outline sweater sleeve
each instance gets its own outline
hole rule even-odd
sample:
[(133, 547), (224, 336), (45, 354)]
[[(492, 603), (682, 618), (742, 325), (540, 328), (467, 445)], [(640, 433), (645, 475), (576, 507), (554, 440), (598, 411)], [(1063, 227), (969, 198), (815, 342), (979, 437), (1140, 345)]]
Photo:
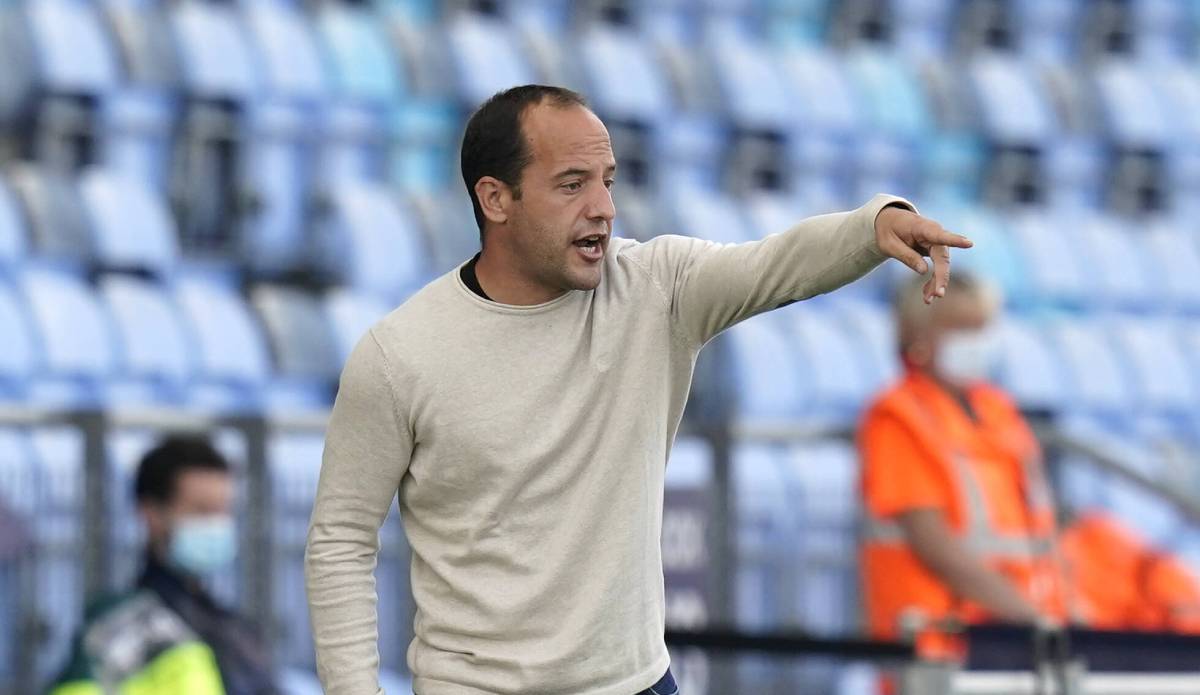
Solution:
[(648, 270), (669, 304), (676, 330), (698, 347), (728, 327), (764, 311), (830, 291), (854, 281), (880, 264), (885, 258), (876, 246), (874, 221), (881, 209), (894, 203), (913, 209), (910, 203), (894, 196), (878, 195), (854, 211), (823, 215), (804, 219), (786, 231), (753, 242), (738, 244), (721, 244), (685, 237), (668, 235), (631, 247), (626, 253)]
[(307, 539), (305, 558), (305, 576), (319, 678), (327, 695), (377, 695), (382, 693), (378, 680), (379, 661), (375, 579), (374, 574), (379, 548), (379, 531), (408, 468), (414, 439), (399, 402), (389, 364), (373, 332), (367, 334), (356, 346), (342, 372), (339, 389), (329, 421), (318, 488)]

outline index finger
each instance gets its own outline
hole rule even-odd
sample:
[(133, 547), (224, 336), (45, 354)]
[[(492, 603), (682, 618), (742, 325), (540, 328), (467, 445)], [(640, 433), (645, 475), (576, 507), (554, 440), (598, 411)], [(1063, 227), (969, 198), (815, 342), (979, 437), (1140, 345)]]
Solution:
[(936, 225), (932, 225), (923, 228), (919, 234), (920, 240), (925, 246), (930, 247), (937, 245), (959, 248), (969, 248), (973, 247), (973, 242), (968, 238), (945, 230)]

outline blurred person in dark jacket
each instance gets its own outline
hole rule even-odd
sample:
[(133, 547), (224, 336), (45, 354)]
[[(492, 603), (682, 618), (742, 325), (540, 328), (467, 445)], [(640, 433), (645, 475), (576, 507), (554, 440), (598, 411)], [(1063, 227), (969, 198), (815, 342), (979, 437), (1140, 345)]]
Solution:
[(267, 650), (247, 624), (215, 601), (204, 588), (203, 580), (231, 567), (237, 552), (237, 537), (232, 508), (234, 481), (228, 461), (210, 444), (201, 438), (170, 437), (145, 455), (136, 474), (135, 493), (139, 512), (147, 531), (145, 568), (133, 590), (100, 601), (90, 607), (66, 668), (50, 691), (50, 695), (273, 695), (278, 692), (273, 682)]

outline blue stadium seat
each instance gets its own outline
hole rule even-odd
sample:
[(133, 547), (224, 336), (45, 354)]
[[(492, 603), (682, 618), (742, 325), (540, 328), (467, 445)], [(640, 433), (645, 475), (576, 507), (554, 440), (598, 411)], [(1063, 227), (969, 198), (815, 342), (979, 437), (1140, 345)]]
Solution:
[(134, 491), (134, 483), (137, 467), (144, 455), (157, 443), (160, 433), (147, 429), (137, 428), (112, 431), (107, 436), (105, 442), (110, 502), (109, 538), (114, 552), (110, 559), (114, 575), (114, 586), (125, 587), (133, 585), (144, 567), (145, 528), (137, 507)]
[(527, 61), (518, 48), (518, 43), (511, 37), (510, 28), (500, 20), (469, 13), (460, 13), (447, 23), (446, 30), (457, 70), (460, 98), (472, 108), (497, 92), (512, 86), (534, 82), (533, 72)]
[(100, 280), (99, 289), (113, 323), (124, 356), (122, 378), (130, 382), (153, 385), (154, 400), (165, 402), (181, 402), (195, 371), (191, 339), (180, 319), (179, 309), (165, 290), (155, 283), (133, 277), (109, 276)]
[[(1129, 309), (1148, 309), (1161, 302), (1160, 271), (1147, 263), (1144, 244), (1129, 231), (1129, 223), (1101, 214), (1083, 216), (1076, 214), (1068, 218), (1076, 224), (1081, 253), (1086, 259), (1090, 275), (1097, 279), (1096, 295), (1091, 301), (1096, 304)], [(1059, 226), (1065, 228), (1069, 222)]]
[(1013, 397), (1022, 408), (1057, 410), (1066, 406), (1073, 384), (1068, 381), (1064, 359), (1059, 351), (1056, 343), (1047, 338), (1047, 325), (1016, 314), (1000, 318), (997, 329), (1001, 347), (997, 377), (999, 382)]
[(1120, 478), (1114, 476), (1109, 478), (1107, 494), (1107, 509), (1141, 536), (1157, 547), (1163, 547), (1178, 537), (1182, 522), (1180, 515), (1170, 504), (1159, 496), (1136, 486)]
[(1160, 98), (1155, 92), (1151, 69), (1142, 67), (1129, 61), (1110, 60), (1097, 66), (1094, 73), (1101, 112), (1111, 139), (1124, 146), (1138, 148), (1160, 148), (1167, 144), (1171, 131), (1167, 114), (1163, 111)]
[(1011, 217), (1010, 229), (1014, 235), (1015, 245), (1021, 254), (1034, 298), (1040, 302), (1054, 304), (1079, 305), (1096, 296), (1095, 280), (1086, 269), (1078, 251), (1079, 245), (1072, 235), (1072, 227), (1065, 227), (1054, 217), (1044, 212), (1030, 210), (1017, 213)]
[[(1200, 192), (1200, 125), (1194, 117), (1176, 117), (1168, 119), (1171, 130), (1171, 146), (1165, 151), (1169, 183), (1175, 201), (1197, 197)], [(1183, 61), (1172, 61), (1167, 63), (1157, 64), (1151, 75), (1157, 95), (1162, 98), (1164, 106), (1168, 114), (1200, 114), (1200, 81), (1191, 65)]]
[(41, 0), (24, 3), (37, 52), (41, 83), (47, 91), (74, 94), (101, 94), (115, 86), (120, 80), (119, 57), (95, 5), (82, 0)]
[(190, 0), (186, 0), (175, 6), (172, 12), (172, 24), (180, 54), (185, 84), (192, 95), (204, 98), (247, 100), (256, 94), (261, 82), (256, 60), (246, 34), (244, 22), (233, 6)]
[(1004, 217), (991, 208), (978, 205), (952, 207), (948, 210), (922, 209), (923, 213), (937, 220), (949, 230), (969, 236), (975, 245), (970, 252), (954, 254), (953, 261), (955, 266), (966, 270), (995, 284), (1009, 305), (1020, 306), (1027, 304), (1030, 300), (1024, 259), (1015, 246), (1013, 236), (1004, 225)]
[(1101, 206), (1106, 180), (1106, 154), (1104, 148), (1097, 138), (1063, 133), (1045, 146), (1043, 173), (1045, 178), (1044, 187), (1047, 202), (1051, 207), (1072, 208), (1095, 208)]
[(335, 288), (326, 295), (325, 307), (331, 329), (332, 339), (335, 347), (336, 363), (339, 367), (345, 363), (356, 344), (368, 330), (390, 312), (394, 307), (389, 303), (370, 296), (354, 292), (346, 288)]
[(1134, 46), (1139, 56), (1153, 60), (1190, 58), (1195, 42), (1196, 26), (1189, 14), (1189, 3), (1176, 0), (1140, 0), (1129, 5), (1134, 34)]
[(454, 163), (458, 150), (462, 127), (461, 116), (457, 108), (450, 102), (433, 99), (413, 100), (406, 102), (391, 113), (393, 145), (389, 153), (390, 161), (389, 177), (392, 182), (406, 191), (423, 192), (437, 192), (455, 184), (458, 178)]
[(841, 136), (853, 135), (863, 130), (863, 112), (847, 74), (845, 66), (836, 53), (823, 46), (786, 49), (778, 58), (785, 76), (795, 93), (802, 95), (821, 95), (820, 99), (804, 98), (798, 100), (788, 118), (798, 132), (810, 131)]
[(740, 128), (751, 131), (787, 132), (794, 125), (795, 95), (792, 84), (781, 75), (778, 57), (771, 53), (766, 44), (757, 42), (727, 21), (711, 28), (704, 41), (722, 96), (722, 103), (731, 122)]
[(672, 187), (667, 193), (671, 202), (670, 208), (674, 213), (675, 232), (719, 243), (741, 243), (756, 238), (741, 214), (740, 208), (722, 192), (695, 185), (681, 184)]
[(399, 59), (384, 35), (377, 19), (369, 8), (328, 2), (322, 6), (316, 17), (318, 32), (325, 50), (335, 84), (342, 97), (358, 102), (379, 105), (387, 105), (401, 98), (407, 88), (398, 67)]
[(240, 253), (254, 271), (266, 274), (279, 273), (304, 267), (312, 254), (306, 238), (308, 210), (304, 196), (311, 173), (307, 140), (311, 135), (310, 116), (304, 109), (282, 103), (265, 103), (259, 102), (247, 110), (244, 128), (249, 140), (242, 149), (241, 179), (246, 195), (253, 200), (251, 212), (246, 215)]
[(779, 627), (781, 618), (777, 609), (787, 588), (782, 580), (781, 566), (792, 554), (790, 533), (792, 529), (789, 511), (792, 505), (787, 484), (787, 474), (782, 453), (779, 449), (765, 445), (744, 443), (735, 445), (732, 456), (733, 477), (737, 500), (737, 535), (739, 556), (737, 566), (735, 612), (737, 624), (744, 629), (766, 629)]
[(891, 5), (892, 15), (891, 26), (896, 44), (905, 54), (920, 57), (940, 56), (944, 53), (949, 42), (948, 37), (953, 16), (954, 3), (946, 0), (898, 0)]
[(282, 668), (278, 673), (275, 680), (281, 691), (281, 695), (323, 695), (324, 691), (314, 671), (295, 668)]
[(375, 184), (341, 182), (331, 192), (332, 211), (320, 232), (320, 251), (317, 256), (341, 282), (392, 301), (397, 301), (425, 283), (427, 270), (426, 249), (416, 225), (389, 189)]
[(805, 413), (807, 387), (795, 353), (795, 348), (779, 318), (768, 314), (744, 322), (727, 332), (726, 338), (730, 347), (731, 369), (738, 405), (735, 414), (744, 421), (762, 423), (793, 423)]
[(831, 313), (808, 305), (800, 305), (780, 312), (789, 329), (793, 350), (805, 367), (806, 396), (811, 401), (809, 419), (837, 425), (852, 425), (866, 399), (871, 396), (872, 376), (870, 369), (863, 366), (868, 360), (866, 351), (859, 348), (859, 344), (850, 333), (841, 328)]
[(1018, 58), (1003, 53), (987, 53), (975, 59), (969, 69), (984, 130), (992, 140), (1003, 145), (1036, 145), (1049, 141), (1057, 131), (1053, 107), (1029, 66)]
[(636, 34), (630, 31), (597, 24), (589, 27), (580, 39), (581, 59), (588, 74), (592, 104), (602, 117), (624, 121), (651, 122), (665, 115), (671, 109), (669, 85), (648, 45)]
[(102, 137), (102, 145), (99, 159), (105, 169), (139, 181), (142, 186), (162, 194), (166, 194), (168, 186), (173, 130), (177, 116), (178, 104), (167, 94), (150, 89), (123, 89), (111, 94), (100, 103), (97, 118)]
[(1080, 0), (1019, 0), (1015, 4), (1015, 15), (1017, 23), (1021, 50), (1025, 55), (1038, 60), (1061, 62), (1071, 59), (1075, 51), (1075, 44), (1079, 29), (1083, 4)]
[(73, 274), (36, 266), (27, 268), (20, 274), (20, 282), (39, 341), (42, 372), (31, 386), (31, 397), (43, 403), (66, 406), (96, 405), (104, 401), (106, 381), (115, 373), (118, 365), (118, 354), (109, 318), (93, 289)]
[(59, 671), (65, 663), (72, 638), (82, 617), (84, 597), (81, 557), (84, 501), (83, 438), (79, 430), (64, 426), (34, 429), (29, 435), (38, 472), (36, 510), (33, 527), (37, 555), (35, 569), (38, 590), (34, 608), (48, 629), (44, 639), (34, 651), (36, 656), (35, 673), (43, 681)]
[(928, 135), (933, 128), (932, 117), (919, 75), (903, 53), (861, 48), (850, 53), (845, 60), (846, 69), (865, 112), (864, 120), (871, 131), (908, 140)]
[[(455, 268), (480, 251), (480, 236), (471, 203), (463, 189), (444, 189), (437, 192), (419, 192), (411, 195), (408, 202), (420, 221), (420, 225), (431, 255), (429, 268), (432, 274), (441, 274)], [(614, 200), (621, 209), (618, 213), (618, 221), (627, 214), (629, 201), (614, 193)]]
[(259, 61), (264, 82), (271, 96), (314, 105), (328, 95), (329, 87), (322, 56), (310, 21), (293, 4), (277, 2), (251, 2), (244, 5), (246, 24), (251, 43)]
[(650, 133), (653, 156), (652, 177), (662, 190), (681, 185), (716, 187), (720, 184), (721, 174), (718, 163), (723, 155), (727, 133), (714, 118), (706, 115), (685, 114), (655, 123)]
[(1138, 401), (1150, 409), (1167, 413), (1184, 414), (1195, 411), (1200, 403), (1200, 391), (1173, 324), (1165, 320), (1146, 317), (1138, 318), (1128, 317), (1114, 319), (1110, 327), (1111, 334), (1133, 376), (1132, 382), (1140, 394)]
[(384, 180), (386, 173), (387, 140), (390, 136), (388, 119), (390, 115), (382, 109), (365, 104), (355, 104), (342, 101), (330, 101), (320, 115), (319, 129), (320, 135), (318, 164), (312, 173), (320, 192), (323, 188), (339, 181), (354, 180)]
[(0, 177), (0, 275), (11, 271), (25, 255), (27, 251), (27, 232), (21, 210), (16, 195), (9, 187), (4, 179)]
[(96, 260), (104, 267), (150, 271), (161, 277), (169, 277), (177, 263), (179, 253), (177, 233), (170, 213), (164, 201), (153, 191), (134, 178), (102, 170), (94, 169), (84, 173), (79, 180), (80, 197), (90, 221)]
[(283, 376), (302, 380), (329, 381), (336, 377), (339, 364), (330, 325), (317, 297), (299, 290), (282, 286), (260, 285), (251, 291), (251, 301), (266, 330), (274, 357), (276, 372)]
[(253, 410), (261, 405), (261, 389), (270, 376), (268, 351), (261, 333), (242, 297), (230, 286), (218, 278), (209, 278), (198, 274), (192, 277), (183, 277), (175, 285), (175, 299), (190, 330), (196, 357), (197, 381), (193, 384), (189, 399), (194, 405), (232, 411)]
[(793, 589), (796, 613), (787, 617), (791, 624), (817, 634), (832, 635), (848, 634), (857, 631), (857, 592), (856, 533), (859, 510), (857, 486), (858, 473), (857, 456), (851, 444), (837, 441), (817, 441), (793, 446), (787, 455), (789, 495), (796, 518), (797, 536), (789, 546), (801, 565), (799, 581)]
[(1062, 356), (1067, 372), (1072, 377), (1071, 398), (1064, 404), (1069, 408), (1104, 415), (1116, 415), (1127, 412), (1137, 401), (1124, 364), (1108, 336), (1096, 322), (1085, 318), (1059, 320), (1050, 326), (1050, 334)]
[(294, 609), (305, 602), (303, 556), (308, 524), (319, 476), (323, 447), (322, 436), (315, 434), (273, 435), (268, 441), (268, 461), (275, 503), (273, 527), (277, 556), (273, 581), (274, 613), (281, 624), (275, 644), (276, 663), (291, 667), (313, 667), (313, 649), (307, 611), (299, 611)]
[(9, 284), (0, 279), (0, 325), (5, 326), (5, 334), (6, 340), (0, 341), (0, 402), (11, 403), (23, 401), (28, 383), (35, 371), (38, 361), (39, 345), (34, 335), (24, 308), (24, 303)]
[(830, 16), (831, 0), (765, 0), (762, 5), (768, 19), (764, 24), (768, 39), (774, 43), (782, 45), (796, 44), (809, 45), (820, 42), (827, 34), (827, 23)]
[(841, 323), (847, 336), (861, 346), (860, 351), (864, 360), (860, 367), (872, 393), (877, 391), (898, 377), (900, 368), (893, 315), (885, 306), (878, 303), (840, 296), (836, 296), (829, 304), (828, 312)]
[(31, 250), (43, 258), (52, 258), (75, 262), (90, 260), (94, 252), (91, 242), (91, 234), (75, 182), (65, 174), (45, 167), (30, 164), (19, 166), (12, 171), (11, 181), (20, 198), (29, 219), (30, 237), (33, 243)]

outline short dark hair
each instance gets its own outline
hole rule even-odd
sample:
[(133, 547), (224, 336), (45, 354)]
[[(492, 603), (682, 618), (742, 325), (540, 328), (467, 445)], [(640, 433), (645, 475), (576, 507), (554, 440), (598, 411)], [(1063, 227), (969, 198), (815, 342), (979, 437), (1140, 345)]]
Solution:
[(143, 456), (136, 475), (134, 487), (135, 498), (139, 504), (148, 502), (168, 504), (174, 499), (178, 480), (187, 470), (203, 470), (229, 473), (230, 469), (229, 463), (206, 438), (195, 436), (172, 435), (167, 437)]
[(523, 85), (504, 90), (492, 96), (473, 113), (466, 125), (461, 150), (461, 168), (464, 181), (473, 205), (475, 217), (482, 236), (486, 219), (473, 187), (483, 176), (492, 176), (513, 188), (515, 198), (520, 199), (520, 182), (522, 170), (530, 163), (532, 155), (521, 125), (521, 118), (526, 108), (548, 99), (552, 105), (562, 108), (576, 105), (588, 108), (587, 100), (578, 93), (562, 87), (539, 85)]

